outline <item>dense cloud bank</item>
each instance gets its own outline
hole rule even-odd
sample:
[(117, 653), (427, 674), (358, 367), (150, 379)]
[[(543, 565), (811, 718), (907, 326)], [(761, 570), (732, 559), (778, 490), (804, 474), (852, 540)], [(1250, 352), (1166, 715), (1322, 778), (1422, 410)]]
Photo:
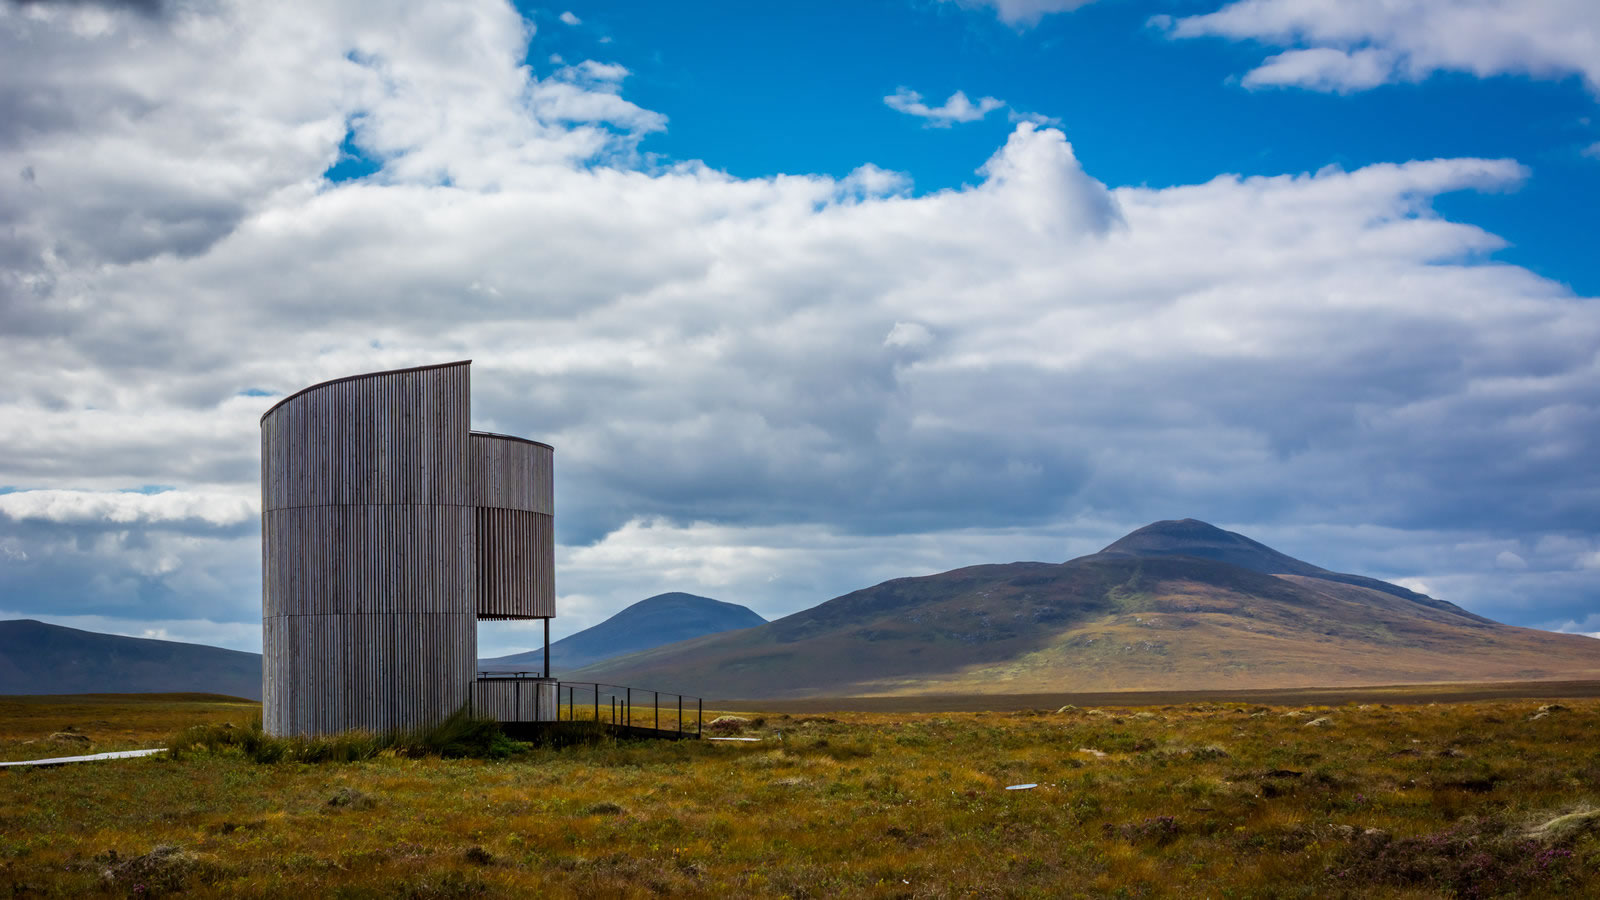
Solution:
[[(258, 609), (257, 416), (279, 396), (315, 381), (356, 372), (472, 357), (476, 426), (545, 439), (557, 447), (562, 634), (649, 594), (680, 588), (748, 605), (770, 618), (887, 577), (1015, 558), (1067, 559), (1153, 519), (1196, 515), (1324, 566), (1422, 582), (1435, 595), (1510, 621), (1600, 629), (1600, 481), (1589, 459), (1600, 435), (1600, 308), (1559, 285), (1492, 259), (1498, 237), (1433, 213), (1431, 199), (1447, 191), (1513, 191), (1529, 172), (1515, 160), (1438, 159), (1155, 189), (1105, 186), (1083, 169), (1062, 131), (1021, 122), (968, 188), (927, 193), (870, 162), (845, 179), (800, 175), (741, 180), (694, 163), (659, 165), (636, 148), (669, 120), (625, 99), (627, 70), (606, 61), (528, 68), (540, 37), (508, 6), (488, 1), (388, 9), (318, 3), (163, 5), (158, 14), (94, 4), (0, 4), (0, 222), (0, 489), (0, 611), (123, 622), (188, 622), (182, 634), (248, 649)], [(360, 181), (328, 182), (344, 144), (378, 166)]]

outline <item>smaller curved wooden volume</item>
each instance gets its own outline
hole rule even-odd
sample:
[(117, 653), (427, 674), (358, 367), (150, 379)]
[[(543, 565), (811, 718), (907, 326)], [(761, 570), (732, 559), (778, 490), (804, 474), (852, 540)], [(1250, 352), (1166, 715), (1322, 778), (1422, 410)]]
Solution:
[(475, 605), (479, 619), (546, 618), (555, 616), (553, 505), (553, 450), (549, 445), (508, 436), (473, 431), (470, 444), (471, 480), (470, 497), (475, 509)]

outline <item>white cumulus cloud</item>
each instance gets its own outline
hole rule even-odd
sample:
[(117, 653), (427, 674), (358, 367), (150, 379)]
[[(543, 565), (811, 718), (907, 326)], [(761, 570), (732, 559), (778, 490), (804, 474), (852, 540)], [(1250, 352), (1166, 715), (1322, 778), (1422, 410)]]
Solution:
[(1600, 95), (1600, 4), (1585, 0), (1383, 0), (1236, 0), (1213, 12), (1179, 18), (1157, 16), (1154, 23), (1168, 27), (1177, 38), (1211, 36), (1253, 41), (1287, 48), (1244, 76), (1246, 86), (1292, 85), (1315, 90), (1344, 92), (1364, 90), (1388, 82), (1419, 81), (1436, 72), (1463, 72), (1482, 77), (1511, 73), (1546, 79), (1580, 77), (1592, 94)]
[(1245, 76), (1242, 83), (1248, 88), (1291, 85), (1328, 92), (1347, 93), (1369, 89), (1392, 80), (1395, 60), (1390, 53), (1369, 48), (1351, 51), (1324, 47), (1288, 51), (1269, 58)]
[(986, 96), (974, 103), (961, 91), (956, 91), (941, 106), (933, 107), (923, 102), (922, 95), (902, 86), (895, 93), (885, 97), (883, 102), (891, 108), (903, 113), (924, 119), (927, 127), (949, 127), (953, 124), (977, 121), (1006, 105), (1002, 100)]
[(36, 520), (57, 523), (105, 523), (120, 524), (194, 521), (216, 526), (234, 525), (251, 521), (259, 514), (259, 504), (252, 498), (230, 494), (213, 494), (183, 491), (167, 491), (149, 494), (133, 492), (100, 492), (65, 490), (33, 490), (0, 494), (0, 514), (16, 521)]

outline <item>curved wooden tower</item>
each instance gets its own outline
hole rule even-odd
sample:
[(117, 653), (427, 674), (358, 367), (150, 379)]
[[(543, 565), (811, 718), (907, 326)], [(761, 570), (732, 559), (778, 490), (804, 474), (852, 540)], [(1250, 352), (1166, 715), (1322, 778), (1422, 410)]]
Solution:
[(476, 678), (476, 622), (478, 618), (546, 618), (554, 616), (552, 450), (548, 445), (503, 436), (471, 433), (469, 361), (353, 376), (308, 387), (275, 405), (262, 416), (263, 578), (263, 721), (268, 733), (309, 735), (356, 729), (383, 731), (419, 728), (437, 723), (471, 702)]

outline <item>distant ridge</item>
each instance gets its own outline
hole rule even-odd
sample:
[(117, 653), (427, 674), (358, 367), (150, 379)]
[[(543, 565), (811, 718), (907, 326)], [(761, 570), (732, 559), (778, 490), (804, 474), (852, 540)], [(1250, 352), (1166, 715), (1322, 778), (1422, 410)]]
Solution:
[(1196, 519), (1152, 522), (1093, 554), (1060, 563), (1023, 562), (974, 566), (923, 577), (893, 579), (754, 628), (692, 639), (595, 664), (572, 674), (577, 678), (636, 684), (724, 699), (742, 699), (983, 693), (1006, 694), (1113, 691), (1266, 689), (1600, 678), (1600, 640), (1499, 624), (1451, 604), (1377, 579), (1328, 571)]
[(0, 694), (36, 694), (206, 692), (259, 700), (262, 692), (261, 655), (197, 644), (96, 633), (24, 619), (0, 621)]
[[(688, 593), (671, 592), (653, 596), (631, 605), (601, 623), (552, 643), (550, 648), (552, 675), (563, 675), (579, 668), (618, 656), (700, 636), (766, 624), (766, 620), (746, 607)], [(515, 669), (542, 666), (543, 650), (536, 650), (478, 661), (480, 667), (488, 669)]]

